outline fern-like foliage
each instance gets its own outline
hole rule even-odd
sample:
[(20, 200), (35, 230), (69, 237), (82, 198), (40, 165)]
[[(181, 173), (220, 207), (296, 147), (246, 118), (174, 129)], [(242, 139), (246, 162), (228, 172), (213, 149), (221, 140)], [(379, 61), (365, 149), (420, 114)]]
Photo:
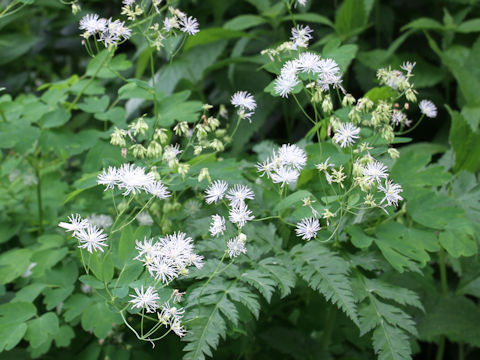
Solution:
[(201, 360), (205, 359), (205, 355), (212, 357), (212, 350), (216, 349), (221, 338), (225, 338), (229, 322), (236, 326), (239, 321), (238, 310), (238, 306), (243, 305), (257, 318), (260, 311), (260, 305), (258, 301), (258, 296), (243, 286), (237, 279), (229, 280), (220, 277), (215, 279), (203, 288), (197, 288), (190, 293), (188, 310), (189, 316), (186, 320), (191, 322), (190, 332), (185, 336), (184, 340), (188, 342), (184, 349), (185, 353), (184, 360)]
[(350, 269), (349, 264), (334, 252), (327, 247), (317, 242), (312, 241), (304, 245), (298, 245), (293, 248), (291, 253), (295, 264), (297, 273), (308, 283), (310, 287), (324, 295), (326, 299), (339, 307), (355, 324), (360, 325), (357, 313), (357, 309), (350, 281), (348, 276)]
[(359, 313), (361, 336), (373, 330), (372, 343), (379, 360), (406, 360), (411, 359), (410, 335), (418, 336), (415, 323), (409, 314), (404, 311), (400, 306), (391, 304), (394, 302), (400, 305), (409, 305), (423, 310), (423, 307), (417, 295), (410, 290), (398, 287), (384, 282), (377, 279), (369, 279), (365, 277), (358, 271), (357, 276), (358, 280), (355, 285), (362, 291), (357, 295), (357, 299), (362, 302), (359, 307)]
[(257, 269), (252, 269), (242, 272), (237, 268), (235, 276), (226, 272), (220, 276), (216, 277), (205, 286), (197, 287), (189, 291), (187, 312), (189, 316), (184, 319), (189, 323), (190, 332), (183, 339), (188, 342), (184, 349), (186, 353), (184, 360), (204, 360), (206, 356), (213, 356), (213, 351), (218, 347), (220, 340), (225, 338), (229, 327), (236, 327), (250, 319), (239, 319), (240, 307), (244, 307), (251, 313), (253, 317), (258, 319), (260, 311), (259, 293), (269, 303), (275, 290), (279, 289), (282, 296), (287, 295), (295, 284), (295, 275), (290, 258), (266, 258), (255, 264)]

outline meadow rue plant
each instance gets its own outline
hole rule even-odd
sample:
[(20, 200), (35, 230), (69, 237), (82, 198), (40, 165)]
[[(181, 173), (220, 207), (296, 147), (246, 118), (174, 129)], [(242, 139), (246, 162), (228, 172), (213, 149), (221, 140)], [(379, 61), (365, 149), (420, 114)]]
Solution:
[[(1, 163), (0, 194), (3, 200), (0, 233), (0, 350), (29, 357), (134, 358), (155, 357), (197, 359), (315, 358), (320, 353), (328, 357), (408, 359), (427, 343), (438, 343), (436, 359), (457, 356), (475, 356), (479, 344), (476, 330), (478, 266), (478, 169), (461, 143), (476, 144), (475, 99), (465, 93), (474, 80), (459, 88), (457, 97), (467, 104), (460, 113), (445, 105), (452, 118), (449, 142), (407, 144), (424, 120), (440, 124), (446, 112), (424, 97), (427, 93), (438, 104), (449, 104), (450, 94), (443, 98), (440, 91), (423, 91), (429, 82), (450, 85), (463, 78), (460, 70), (445, 78), (416, 53), (417, 64), (406, 59), (399, 46), (423, 23), (420, 18), (390, 49), (374, 48), (362, 34), (371, 22), (367, 15), (373, 7), (380, 14), (389, 5), (345, 0), (335, 10), (311, 12), (330, 5), (304, 1), (250, 2), (248, 13), (233, 15), (240, 8), (189, 6), (188, 2), (123, 0), (121, 6), (105, 3), (99, 14), (85, 9), (77, 18), (88, 61), (81, 60), (73, 68), (85, 68), (85, 73), (47, 83), (43, 68), (25, 78), (35, 83), (35, 92), (18, 95), (0, 94)], [(468, 13), (450, 16), (445, 6), (445, 25), (429, 22), (427, 37), (446, 70), (459, 50), (450, 49), (455, 31), (461, 32), (466, 44), (475, 26), (462, 20)], [(448, 29), (441, 48), (434, 46), (435, 38)], [(468, 67), (467, 48), (462, 44), (463, 65)], [(54, 79), (71, 69), (65, 65)], [(333, 21), (322, 14), (335, 14)], [(0, 17), (11, 14), (7, 7)]]

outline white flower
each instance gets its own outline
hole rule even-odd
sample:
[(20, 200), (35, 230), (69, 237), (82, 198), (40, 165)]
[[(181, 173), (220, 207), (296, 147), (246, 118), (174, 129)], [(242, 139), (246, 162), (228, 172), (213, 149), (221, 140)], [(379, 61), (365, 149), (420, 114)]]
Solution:
[(288, 96), (292, 91), (299, 83), (299, 81), (297, 77), (293, 75), (289, 76), (279, 76), (275, 81), (274, 85), (274, 89), (275, 93), (283, 97), (288, 97)]
[(230, 258), (239, 256), (241, 253), (246, 254), (247, 252), (245, 245), (245, 241), (244, 239), (245, 237), (238, 236), (229, 240), (227, 243), (227, 247), (228, 253)]
[(282, 166), (271, 173), (271, 176), (272, 182), (277, 183), (281, 183), (282, 188), (285, 184), (290, 184), (296, 182), (300, 174), (296, 169), (291, 169), (287, 167)]
[(225, 218), (217, 214), (212, 216), (212, 220), (211, 222), (209, 231), (212, 236), (215, 236), (219, 234), (223, 235), (225, 230), (226, 230), (225, 222)]
[(118, 19), (113, 21), (109, 18), (107, 25), (107, 30), (113, 37), (118, 39), (121, 37), (125, 39), (127, 39), (131, 37), (131, 29), (125, 26), (125, 23), (119, 20)]
[(215, 202), (215, 203), (219, 200), (223, 199), (225, 193), (228, 187), (228, 185), (225, 181), (221, 180), (216, 180), (218, 181), (215, 181), (206, 189), (205, 194), (206, 192), (205, 201), (209, 204)]
[(181, 18), (179, 23), (181, 31), (190, 35), (194, 35), (199, 32), (199, 25), (197, 20), (191, 16), (189, 17), (185, 16)]
[(145, 191), (156, 197), (160, 199), (164, 199), (169, 198), (170, 194), (166, 186), (160, 181), (155, 181), (145, 186)]
[(67, 232), (70, 231), (74, 232), (74, 233), (84, 229), (88, 226), (88, 220), (86, 219), (82, 219), (82, 217), (78, 214), (72, 214), (72, 215), (68, 217), (69, 223), (64, 222), (60, 222), (58, 226), (64, 228)]
[(291, 29), (292, 36), (290, 38), (296, 47), (308, 47), (309, 40), (313, 38), (310, 34), (314, 31), (308, 26), (299, 25)]
[(161, 280), (164, 285), (168, 283), (178, 276), (177, 272), (172, 261), (164, 257), (157, 257), (159, 258), (154, 258), (153, 263), (147, 267), (151, 275), (155, 277), (156, 280)]
[(192, 238), (187, 236), (184, 232), (178, 232), (171, 235), (167, 235), (163, 238), (160, 238), (159, 249), (160, 255), (169, 259), (174, 264), (178, 271), (184, 270), (187, 266), (194, 265), (198, 268), (202, 268), (202, 259), (204, 258), (193, 253), (194, 247)]
[(173, 306), (172, 308), (169, 303), (170, 302), (168, 302), (163, 305), (162, 306), (160, 316), (162, 319), (167, 321), (172, 322), (177, 319), (180, 320), (183, 316), (185, 312), (185, 310), (186, 309)]
[(412, 62), (405, 62), (399, 67), (402, 69), (407, 72), (407, 76), (409, 76), (412, 72), (416, 64), (416, 62), (410, 63)]
[(178, 22), (176, 17), (166, 17), (163, 22), (163, 29), (167, 32), (171, 31), (174, 28), (178, 28), (179, 26)]
[(296, 3), (300, 4), (301, 6), (305, 6), (307, 1), (308, 0), (296, 0)]
[(239, 205), (235, 206), (232, 207), (229, 212), (229, 219), (232, 223), (237, 224), (238, 228), (242, 228), (246, 223), (246, 222), (251, 220), (255, 218), (253, 216), (251, 211), (250, 211), (245, 203), (240, 203)]
[(142, 190), (146, 190), (146, 188), (152, 185), (155, 180), (155, 175), (151, 172), (145, 174), (145, 169), (142, 168), (133, 164), (123, 164), (118, 170), (118, 182), (117, 184), (119, 189), (125, 189), (124, 196), (126, 196), (133, 192), (134, 195)]
[(297, 146), (296, 145), (284, 144), (278, 151), (278, 156), (283, 164), (290, 165), (296, 169), (301, 170), (305, 166), (307, 159), (307, 155), (305, 151)]
[(74, 233), (74, 237), (78, 239), (80, 243), (79, 248), (86, 248), (88, 252), (93, 253), (93, 251), (99, 250), (102, 252), (104, 251), (103, 247), (109, 246), (104, 242), (107, 240), (107, 236), (102, 229), (97, 228), (96, 226), (88, 225), (87, 227), (78, 231)]
[(171, 329), (177, 336), (182, 337), (186, 335), (187, 331), (182, 325), (180, 320), (177, 319), (170, 323), (170, 327)]
[(248, 199), (253, 200), (254, 198), (254, 193), (248, 186), (242, 185), (237, 185), (239, 184), (233, 186), (233, 188), (229, 190), (226, 196), (226, 198), (230, 201), (230, 205), (234, 207), (244, 203), (245, 200)]
[(328, 59), (321, 59), (318, 65), (319, 67), (319, 75), (318, 84), (324, 91), (328, 91), (329, 85), (333, 85), (334, 88), (341, 87), (341, 82), (342, 82), (340, 73), (340, 69), (337, 63), (332, 59), (328, 58)]
[(393, 183), (391, 180), (385, 180), (385, 184), (384, 188), (381, 184), (378, 185), (378, 189), (383, 192), (384, 192), (385, 196), (384, 197), (381, 201), (380, 204), (387, 200), (387, 205), (393, 205), (398, 206), (398, 201), (403, 200), (403, 198), (399, 195), (403, 190), (401, 186), (401, 185)]
[(391, 118), (393, 124), (398, 126), (399, 125), (404, 123), (406, 119), (406, 115), (401, 111), (397, 109), (394, 109), (393, 111), (392, 118), (392, 120)]
[(130, 6), (134, 4), (135, 2), (135, 0), (123, 0), (122, 3), (126, 6)]
[(156, 243), (153, 243), (153, 238), (147, 239), (145, 236), (143, 243), (137, 240), (136, 241), (136, 249), (139, 253), (134, 259), (139, 261), (144, 254), (144, 258), (148, 258), (152, 259), (158, 255), (159, 251), (159, 250)]
[(298, 69), (298, 65), (297, 61), (293, 60), (289, 60), (282, 66), (280, 77), (296, 77), (297, 75)]
[(275, 169), (275, 167), (274, 163), (269, 160), (271, 159), (267, 159), (262, 163), (257, 163), (256, 167), (258, 172), (259, 172), (263, 173), (260, 175), (261, 177), (266, 174), (268, 178), (270, 178), (272, 173)]
[(419, 107), (422, 113), (423, 114), (428, 117), (431, 118), (435, 118), (437, 115), (437, 108), (434, 103), (428, 100), (423, 100), (419, 103)]
[(81, 30), (85, 30), (88, 34), (93, 34), (97, 32), (101, 32), (105, 30), (107, 24), (107, 20), (103, 18), (99, 18), (99, 15), (95, 14), (87, 14), (80, 20), (79, 27)]
[(169, 164), (176, 161), (177, 159), (177, 155), (178, 155), (183, 152), (179, 147), (179, 144), (175, 144), (173, 147), (173, 145), (169, 145), (165, 148), (162, 156), (162, 160), (165, 161), (169, 162)]
[(231, 98), (231, 104), (237, 108), (246, 109), (251, 111), (255, 110), (257, 106), (256, 102), (254, 98), (251, 94), (246, 91), (238, 91), (233, 94)]
[(135, 288), (136, 295), (129, 295), (134, 298), (128, 302), (133, 303), (132, 308), (145, 308), (147, 313), (154, 313), (159, 307), (156, 300), (160, 300), (158, 294), (152, 286), (149, 286), (145, 292), (142, 284), (141, 289)]
[(339, 143), (342, 148), (351, 145), (355, 143), (355, 139), (358, 139), (359, 137), (360, 128), (356, 127), (351, 123), (341, 123), (334, 136), (333, 141), (338, 144)]
[(381, 178), (387, 179), (388, 175), (388, 168), (382, 163), (378, 161), (368, 163), (363, 170), (363, 175), (366, 177), (367, 183), (371, 183), (376, 180), (379, 183)]
[(297, 66), (298, 70), (302, 72), (315, 73), (319, 73), (321, 69), (320, 66), (320, 61), (321, 61), (320, 57), (316, 54), (310, 52), (300, 53), (298, 60), (297, 58)]
[(149, 213), (145, 212), (140, 212), (136, 217), (136, 219), (141, 226), (152, 226), (153, 224), (154, 223), (152, 218)]
[(111, 216), (102, 214), (96, 215), (98, 214), (91, 214), (88, 218), (87, 216), (87, 221), (92, 225), (105, 229), (111, 226), (113, 222), (113, 220)]
[(316, 219), (312, 217), (313, 218), (305, 218), (300, 221), (302, 222), (297, 223), (296, 229), (295, 229), (297, 236), (301, 237), (305, 240), (309, 240), (316, 237), (317, 236), (317, 232), (321, 229), (318, 219)]
[(105, 191), (109, 189), (113, 189), (116, 184), (117, 186), (119, 179), (119, 173), (117, 168), (109, 166), (107, 170), (103, 169), (103, 172), (97, 176), (97, 184), (102, 185), (106, 185)]
[(335, 165), (333, 163), (329, 163), (330, 159), (330, 157), (329, 157), (322, 163), (320, 163), (315, 165), (318, 170), (321, 171), (327, 171), (330, 167), (334, 167)]

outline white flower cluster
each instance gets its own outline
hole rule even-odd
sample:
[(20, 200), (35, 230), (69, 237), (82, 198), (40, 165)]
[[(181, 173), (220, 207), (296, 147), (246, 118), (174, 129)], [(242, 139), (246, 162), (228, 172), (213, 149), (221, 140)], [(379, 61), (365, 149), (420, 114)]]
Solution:
[(180, 31), (189, 35), (194, 35), (199, 32), (199, 25), (197, 20), (193, 16), (188, 16), (180, 10), (170, 7), (169, 9), (171, 16), (165, 18), (163, 24), (163, 28), (166, 32), (170, 32), (176, 29), (180, 30)]
[[(168, 301), (161, 306), (161, 310), (158, 316), (159, 320), (166, 326), (170, 326), (171, 330), (180, 337), (183, 337), (187, 331), (182, 325), (181, 321), (185, 312), (184, 308), (172, 306), (171, 307)], [(155, 313), (160, 307), (158, 303), (160, 299), (158, 294), (154, 287), (149, 286), (145, 292), (143, 285), (139, 288), (134, 288), (136, 295), (129, 295), (134, 298), (128, 302), (132, 303), (132, 308), (145, 309), (147, 313)], [(174, 298), (174, 302), (181, 294), (176, 289), (172, 295)]]
[[(362, 165), (357, 162), (354, 166), (357, 170), (356, 171), (361, 173), (361, 176), (356, 178), (357, 181), (362, 189), (367, 190), (376, 184), (378, 191), (383, 192), (384, 196), (380, 203), (381, 206), (385, 201), (387, 206), (393, 205), (398, 206), (398, 202), (404, 199), (399, 195), (403, 190), (401, 185), (393, 183), (393, 181), (387, 179), (389, 175), (387, 166), (368, 155), (366, 158), (367, 164)], [(384, 180), (385, 185), (382, 185), (382, 180)]]
[(286, 184), (291, 184), (297, 181), (301, 171), (306, 164), (307, 159), (307, 155), (305, 151), (297, 146), (296, 145), (284, 144), (276, 151), (274, 150), (272, 156), (262, 163), (257, 163), (257, 170), (262, 173), (261, 176), (265, 175), (275, 183), (281, 183), (282, 188)]
[(169, 197), (170, 193), (164, 184), (160, 181), (155, 181), (155, 176), (153, 172), (146, 173), (144, 168), (131, 164), (124, 164), (119, 168), (113, 167), (109, 167), (108, 170), (104, 169), (102, 173), (97, 176), (97, 184), (106, 186), (105, 190), (112, 189), (116, 186), (120, 189), (125, 190), (123, 194), (125, 197), (131, 193), (134, 194), (144, 191), (160, 199), (165, 199)]
[(413, 74), (413, 70), (416, 64), (416, 63), (405, 62), (400, 66), (401, 70), (393, 70), (390, 68), (387, 69), (383, 68), (377, 70), (377, 77), (381, 85), (384, 84), (399, 92), (405, 93), (407, 100), (412, 102), (416, 102), (416, 91), (413, 86), (409, 81)]
[(251, 117), (254, 113), (257, 106), (256, 102), (254, 98), (251, 94), (246, 91), (238, 91), (232, 95), (231, 99), (231, 103), (234, 107), (238, 109), (237, 113), (241, 119), (247, 119), (251, 124)]
[(119, 20), (116, 20), (101, 18), (96, 14), (86, 14), (80, 21), (79, 28), (85, 32), (81, 35), (85, 38), (88, 38), (93, 35), (99, 35), (98, 40), (104, 43), (105, 47), (112, 45), (116, 46), (123, 40), (128, 40), (131, 36), (131, 30), (125, 24)]
[(203, 267), (203, 257), (194, 253), (193, 239), (182, 232), (178, 232), (171, 235), (167, 235), (155, 243), (153, 238), (149, 239), (145, 238), (143, 242), (136, 240), (136, 248), (139, 253), (134, 259), (142, 261), (152, 277), (166, 284), (183, 274), (189, 273), (187, 267), (193, 265), (198, 268)]
[(60, 222), (58, 226), (64, 228), (68, 232), (72, 231), (72, 236), (78, 240), (80, 244), (78, 247), (87, 249), (88, 252), (92, 253), (97, 250), (104, 251), (103, 247), (109, 246), (104, 242), (107, 241), (107, 236), (102, 229), (100, 229), (96, 226), (89, 223), (88, 219), (84, 219), (78, 214), (73, 214), (68, 217), (69, 222)]
[(230, 258), (236, 257), (243, 253), (244, 254), (248, 253), (247, 252), (245, 245), (247, 237), (243, 233), (238, 236), (234, 238), (229, 240), (227, 243), (227, 250)]
[(311, 34), (314, 31), (308, 26), (298, 25), (291, 29), (291, 34), (290, 41), (285, 42), (281, 44), (274, 49), (266, 49), (261, 51), (261, 55), (268, 55), (271, 60), (274, 61), (276, 56), (283, 52), (288, 51), (297, 50), (300, 48), (308, 48), (309, 44), (309, 41), (313, 38)]
[[(246, 224), (246, 222), (254, 219), (251, 210), (249, 210), (245, 200), (254, 200), (254, 193), (248, 186), (236, 184), (228, 190), (228, 185), (225, 181), (217, 180), (208, 187), (205, 192), (206, 193), (205, 200), (208, 204), (215, 203), (224, 198), (228, 199), (230, 203), (229, 220), (233, 223), (240, 229)], [(222, 223), (220, 219), (215, 217), (212, 222), (210, 232), (215, 235), (219, 234), (223, 234), (224, 228), (224, 222)]]
[(275, 93), (283, 97), (287, 97), (300, 82), (298, 75), (300, 73), (305, 73), (313, 75), (317, 86), (323, 91), (328, 91), (332, 85), (332, 87), (341, 89), (345, 94), (345, 91), (341, 85), (342, 81), (339, 65), (332, 59), (323, 59), (318, 55), (312, 52), (305, 52), (299, 54), (298, 58), (286, 62), (283, 66), (280, 74), (275, 81), (274, 87)]

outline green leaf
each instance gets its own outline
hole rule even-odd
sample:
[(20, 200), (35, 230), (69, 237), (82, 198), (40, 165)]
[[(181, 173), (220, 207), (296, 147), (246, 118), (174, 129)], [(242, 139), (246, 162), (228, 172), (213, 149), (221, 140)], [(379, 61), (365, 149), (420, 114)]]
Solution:
[(104, 49), (106, 50), (103, 50), (99, 53), (91, 60), (87, 66), (86, 72), (86, 76), (93, 77), (96, 73), (97, 77), (98, 75), (101, 70), (111, 59), (110, 60), (111, 55), (108, 49)]
[(88, 254), (88, 262), (92, 271), (98, 280), (105, 282), (109, 281), (113, 278), (114, 272), (114, 266), (112, 257), (110, 253), (105, 253), (101, 255), (97, 252), (92, 254)]
[(309, 191), (305, 190), (297, 190), (297, 191), (291, 194), (277, 204), (274, 209), (274, 213), (291, 207), (295, 205), (299, 205), (299, 204), (304, 198), (308, 198), (309, 197), (313, 199), (314, 199), (314, 197)]
[(468, 344), (475, 347), (480, 347), (480, 329), (478, 325), (480, 322), (480, 309), (478, 305), (465, 297), (449, 297), (437, 296), (434, 303), (431, 308), (427, 308), (425, 315), (419, 319), (418, 327), (420, 339), (432, 342), (436, 341), (439, 335), (445, 335), (451, 342), (460, 342)]
[(25, 54), (38, 42), (39, 38), (31, 35), (25, 35), (16, 33), (18, 34), (8, 34), (0, 36), (0, 52), (2, 55), (0, 59), (0, 66), (8, 63)]
[(452, 119), (449, 139), (455, 153), (455, 160), (454, 171), (458, 171), (465, 170), (473, 172), (480, 170), (480, 134), (477, 130), (473, 132), (471, 127), (460, 113), (448, 109)]
[(95, 335), (99, 338), (105, 338), (112, 329), (114, 324), (122, 321), (120, 316), (117, 312), (113, 312), (107, 305), (102, 299), (102, 301), (89, 305), (82, 314), (81, 321), (82, 327), (87, 331), (93, 331)]
[(46, 286), (45, 284), (38, 283), (34, 283), (24, 287), (17, 292), (12, 300), (12, 302), (31, 302), (35, 300), (40, 294)]
[(63, 288), (57, 289), (53, 289), (49, 288), (44, 291), (45, 298), (44, 299), (44, 303), (46, 306), (46, 310), (51, 310), (66, 299), (73, 291), (74, 289), (74, 285)]
[(411, 349), (409, 339), (405, 333), (399, 329), (386, 323), (384, 323), (374, 330), (372, 339), (375, 352), (378, 356), (378, 360), (407, 360), (411, 359)]
[(383, 87), (377, 87), (373, 88), (367, 92), (367, 93), (363, 96), (368, 98), (374, 102), (377, 103), (380, 101), (386, 100), (390, 100), (397, 97), (398, 96), (397, 92), (390, 87), (386, 86), (381, 86)]
[[(293, 18), (297, 21), (314, 23), (326, 25), (333, 28), (335, 26), (334, 25), (331, 20), (324, 16), (314, 13), (303, 13), (299, 14), (293, 14)], [(281, 19), (282, 22), (289, 22), (293, 19), (292, 18), (291, 16), (286, 16), (282, 18)]]
[(56, 347), (68, 347), (75, 336), (75, 334), (71, 326), (66, 325), (62, 325), (59, 329), (58, 333), (55, 335), (54, 339)]
[(188, 37), (184, 47), (185, 52), (194, 47), (211, 43), (226, 39), (238, 38), (246, 36), (250, 36), (247, 33), (239, 31), (227, 29), (228, 28), (210, 28), (203, 30), (193, 36)]
[(241, 279), (254, 287), (263, 295), (267, 302), (271, 302), (270, 301), (275, 289), (276, 282), (270, 278), (269, 274), (258, 270), (250, 270), (245, 272), (241, 275)]
[(347, 262), (323, 245), (317, 242), (312, 241), (303, 246), (299, 245), (295, 246), (291, 251), (296, 268), (297, 273), (308, 283), (311, 288), (318, 291), (345, 313), (355, 324), (359, 325), (359, 321), (357, 316), (356, 305), (348, 276), (350, 269)]
[(274, 259), (273, 257), (262, 259), (258, 264), (260, 269), (263, 269), (271, 274), (271, 276), (277, 283), (277, 287), (280, 289), (281, 297), (285, 297), (291, 293), (291, 289), (295, 286), (296, 282), (296, 277), (293, 266), (290, 259), (286, 257), (276, 256)]
[(452, 221), (459, 221), (465, 219), (465, 214), (463, 210), (457, 207), (454, 201), (445, 195), (441, 195), (428, 191), (424, 191), (417, 197), (410, 201), (408, 211), (411, 217), (418, 223), (429, 228), (438, 229), (447, 229)]
[(52, 312), (48, 312), (35, 319), (28, 322), (28, 327), (27, 331), (25, 335), (25, 339), (29, 341), (31, 346), (34, 348), (41, 346), (58, 333), (59, 329), (59, 322), (58, 318), (56, 314)]
[(80, 103), (77, 105), (79, 109), (89, 113), (103, 113), (107, 108), (110, 100), (108, 96), (106, 95), (105, 95), (101, 97), (92, 97), (94, 96), (85, 97), (82, 103)]
[(365, 288), (370, 292), (372, 292), (381, 297), (385, 299), (392, 300), (402, 305), (409, 305), (417, 308), (424, 311), (424, 308), (422, 304), (418, 295), (414, 292), (408, 289), (393, 285), (382, 281), (377, 279), (369, 279), (365, 278)]
[(225, 23), (223, 27), (226, 29), (231, 30), (241, 31), (266, 23), (266, 20), (260, 16), (256, 15), (239, 15), (230, 20)]
[(422, 30), (431, 30), (442, 31), (444, 30), (444, 26), (440, 23), (435, 20), (428, 18), (419, 18), (409, 23), (401, 28), (402, 31), (409, 29)]
[(39, 121), (38, 120), (39, 124), (42, 128), (49, 128), (58, 127), (68, 122), (71, 117), (71, 113), (68, 112), (62, 107), (47, 113), (41, 117)]
[(27, 269), (31, 262), (30, 260), (32, 253), (29, 249), (14, 249), (13, 250), (7, 251), (0, 255), (0, 284), (6, 284), (11, 282), (23, 274)]
[(65, 313), (64, 311), (64, 317), (67, 322), (70, 322), (77, 317), (81, 315), (88, 306), (92, 304), (94, 300), (90, 297), (82, 294), (73, 294), (64, 304)]
[(456, 32), (463, 33), (465, 33), (480, 32), (480, 18), (478, 18), (474, 19), (468, 20), (462, 23), (456, 28)]
[(337, 13), (335, 19), (335, 28), (337, 33), (346, 39), (357, 31), (364, 28), (367, 23), (367, 17), (365, 5), (363, 0), (344, 0)]
[(359, 225), (349, 225), (345, 230), (351, 237), (351, 241), (354, 246), (361, 249), (365, 249), (369, 247), (373, 241), (375, 239), (365, 234), (362, 229)]
[(133, 227), (130, 225), (123, 229), (120, 238), (118, 248), (118, 256), (121, 262), (124, 264), (128, 263), (134, 257), (135, 251), (135, 240), (143, 241), (145, 239), (136, 239), (133, 231)]
[(396, 222), (389, 222), (381, 225), (376, 229), (375, 243), (380, 249), (382, 253), (391, 265), (399, 272), (403, 272), (405, 268), (412, 270), (418, 270), (416, 262), (423, 266), (431, 259), (427, 251), (439, 251), (438, 242), (433, 234), (427, 231), (412, 228), (408, 228), (401, 224)]
[(12, 303), (0, 304), (0, 325), (7, 325), (15, 323), (25, 322), (36, 314), (36, 309), (34, 305), (30, 302), (10, 302)]
[[(475, 235), (475, 231), (471, 229), (470, 233), (465, 232), (466, 227), (462, 227), (462, 228), (458, 230), (454, 228), (446, 231), (442, 231), (439, 235), (439, 241), (442, 246), (449, 254), (455, 258), (459, 258), (461, 255), (466, 257), (476, 255), (478, 249), (476, 236)], [(468, 227), (468, 224), (465, 225)]]
[(323, 49), (322, 54), (323, 58), (330, 58), (336, 61), (339, 66), (344, 73), (355, 57), (358, 50), (358, 46), (353, 44), (338, 46), (340, 45), (339, 41), (338, 44), (335, 40), (331, 40), (333, 41), (328, 42)]
[(27, 330), (27, 325), (24, 323), (13, 323), (15, 324), (6, 325), (0, 324), (0, 352), (4, 351), (8, 351), (14, 348), (21, 341)]
[(160, 102), (158, 111), (160, 115), (160, 124), (163, 126), (168, 127), (174, 124), (175, 120), (179, 122), (185, 121), (191, 123), (198, 121), (202, 107), (202, 103), (199, 101), (186, 101), (190, 95), (190, 91), (181, 91), (183, 92), (176, 93), (166, 98)]

